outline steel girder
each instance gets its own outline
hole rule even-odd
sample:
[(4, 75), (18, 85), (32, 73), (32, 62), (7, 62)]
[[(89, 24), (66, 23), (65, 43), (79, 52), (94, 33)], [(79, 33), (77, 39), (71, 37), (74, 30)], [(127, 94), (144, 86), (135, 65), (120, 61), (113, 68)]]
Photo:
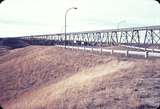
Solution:
[[(105, 46), (111, 45), (128, 44), (132, 44), (155, 45), (160, 45), (160, 26), (147, 26), (149, 27), (145, 27), (127, 28), (117, 29), (105, 30), (93, 31), (75, 32), (67, 33), (66, 36), (66, 40), (68, 45), (90, 45), (94, 46), (98, 45)], [(32, 41), (37, 40), (44, 40), (46, 41), (51, 40), (55, 42), (57, 44), (64, 44), (65, 40), (65, 38), (64, 33), (61, 33), (57, 34), (41, 35), (37, 35), (21, 37), (21, 39)]]

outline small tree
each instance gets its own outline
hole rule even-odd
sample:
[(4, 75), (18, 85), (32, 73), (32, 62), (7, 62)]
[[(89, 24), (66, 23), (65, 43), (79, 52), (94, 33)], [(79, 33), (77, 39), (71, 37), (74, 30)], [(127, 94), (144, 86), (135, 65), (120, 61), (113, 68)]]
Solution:
[(4, 1), (5, 0), (0, 0), (0, 3)]
[(160, 0), (155, 0), (159, 3), (160, 3)]

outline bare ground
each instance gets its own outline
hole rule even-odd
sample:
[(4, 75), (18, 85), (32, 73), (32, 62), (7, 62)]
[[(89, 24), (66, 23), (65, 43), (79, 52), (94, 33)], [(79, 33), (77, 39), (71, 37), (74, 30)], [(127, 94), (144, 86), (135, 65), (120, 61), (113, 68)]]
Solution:
[(160, 59), (151, 60), (135, 59), (131, 59), (106, 56), (97, 55), (93, 55), (89, 53), (85, 53), (76, 51), (66, 50), (58, 48), (53, 47), (31, 46), (27, 46), (29, 47), (18, 49), (12, 50), (7, 54), (0, 57), (0, 102), (5, 109), (156, 109), (160, 104)]

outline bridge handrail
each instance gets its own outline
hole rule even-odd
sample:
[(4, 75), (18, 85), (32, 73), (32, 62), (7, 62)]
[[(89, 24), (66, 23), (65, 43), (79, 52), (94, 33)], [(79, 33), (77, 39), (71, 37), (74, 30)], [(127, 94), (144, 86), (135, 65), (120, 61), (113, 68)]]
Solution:
[[(79, 34), (94, 33), (99, 33), (114, 32), (124, 32), (133, 31), (140, 30), (138, 31), (149, 30), (160, 30), (160, 25), (155, 25), (157, 26), (151, 26), (137, 27), (124, 28), (116, 29), (107, 29), (101, 30), (87, 31), (73, 32), (69, 32), (66, 34)], [(37, 35), (23, 36), (24, 37), (30, 37), (35, 36), (33, 37), (40, 36), (51, 36), (60, 35), (64, 35), (64, 33), (55, 33), (53, 34), (49, 34)]]

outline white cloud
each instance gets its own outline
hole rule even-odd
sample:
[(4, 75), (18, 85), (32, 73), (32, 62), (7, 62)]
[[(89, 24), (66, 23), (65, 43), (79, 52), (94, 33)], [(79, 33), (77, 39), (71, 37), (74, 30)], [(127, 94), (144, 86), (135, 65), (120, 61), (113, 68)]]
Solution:
[(147, 25), (160, 25), (160, 16), (159, 14), (160, 10), (160, 5), (153, 0), (7, 0), (1, 4), (0, 9), (0, 36), (13, 36), (22, 35), (35, 34), (52, 33), (63, 32), (64, 20), (64, 16), (66, 9), (73, 6), (77, 6), (79, 10), (72, 10), (68, 13), (67, 22), (68, 26), (67, 31), (79, 31), (99, 29), (112, 28), (116, 28), (118, 23), (123, 20), (126, 20), (120, 27), (140, 26)]

